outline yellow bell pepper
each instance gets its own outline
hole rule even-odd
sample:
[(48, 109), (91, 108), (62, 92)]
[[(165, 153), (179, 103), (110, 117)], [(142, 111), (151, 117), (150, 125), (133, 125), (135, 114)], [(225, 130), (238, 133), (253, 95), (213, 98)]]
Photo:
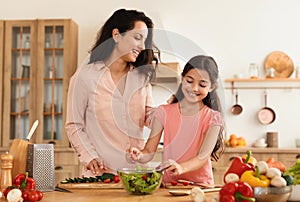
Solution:
[(258, 169), (255, 170), (257, 171), (253, 171), (249, 170), (244, 172), (241, 176), (240, 181), (246, 182), (247, 183), (252, 187), (269, 187), (270, 185), (270, 180), (266, 177), (268, 176), (262, 175), (260, 174)]

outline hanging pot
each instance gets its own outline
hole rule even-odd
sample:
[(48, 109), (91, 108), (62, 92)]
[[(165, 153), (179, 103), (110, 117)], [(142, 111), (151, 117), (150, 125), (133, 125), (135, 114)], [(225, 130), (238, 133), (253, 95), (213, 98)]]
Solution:
[(276, 114), (275, 114), (274, 110), (269, 107), (267, 107), (267, 93), (266, 91), (264, 95), (265, 101), (265, 107), (262, 108), (258, 113), (258, 118), (261, 123), (266, 125), (269, 124), (273, 123), (274, 122), (276, 118)]
[(239, 115), (243, 110), (242, 106), (238, 104), (238, 92), (235, 93), (236, 104), (232, 106), (231, 110), (232, 112), (232, 114), (237, 115)]

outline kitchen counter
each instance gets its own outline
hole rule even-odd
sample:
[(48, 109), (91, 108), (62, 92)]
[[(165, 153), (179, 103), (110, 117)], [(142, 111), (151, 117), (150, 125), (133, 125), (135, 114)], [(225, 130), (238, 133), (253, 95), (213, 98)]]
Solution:
[[(192, 201), (190, 195), (184, 196), (173, 196), (168, 193), (169, 189), (160, 188), (152, 194), (146, 195), (132, 195), (128, 193), (122, 189), (71, 189), (72, 193), (59, 192), (55, 191), (51, 192), (45, 192), (44, 197), (40, 202), (72, 202), (76, 201), (93, 202), (97, 201), (106, 202), (112, 202), (116, 201), (125, 202), (173, 202), (187, 202)], [(218, 202), (218, 191), (213, 193), (206, 193), (206, 202)], [(0, 202), (5, 201), (5, 199), (1, 198)]]

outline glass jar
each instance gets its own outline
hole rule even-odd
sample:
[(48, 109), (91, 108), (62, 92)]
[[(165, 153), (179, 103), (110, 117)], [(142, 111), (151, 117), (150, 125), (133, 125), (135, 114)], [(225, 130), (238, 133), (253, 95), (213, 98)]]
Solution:
[(256, 63), (250, 63), (249, 70), (249, 75), (251, 79), (255, 79), (258, 78), (259, 72), (258, 67)]

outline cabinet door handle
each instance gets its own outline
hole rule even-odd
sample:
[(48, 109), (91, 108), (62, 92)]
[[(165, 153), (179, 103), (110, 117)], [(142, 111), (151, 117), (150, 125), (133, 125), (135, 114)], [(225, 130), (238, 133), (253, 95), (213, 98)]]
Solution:
[(63, 170), (63, 167), (61, 166), (55, 166), (55, 170)]
[(54, 141), (50, 141), (47, 143), (51, 144), (56, 145), (56, 142)]

